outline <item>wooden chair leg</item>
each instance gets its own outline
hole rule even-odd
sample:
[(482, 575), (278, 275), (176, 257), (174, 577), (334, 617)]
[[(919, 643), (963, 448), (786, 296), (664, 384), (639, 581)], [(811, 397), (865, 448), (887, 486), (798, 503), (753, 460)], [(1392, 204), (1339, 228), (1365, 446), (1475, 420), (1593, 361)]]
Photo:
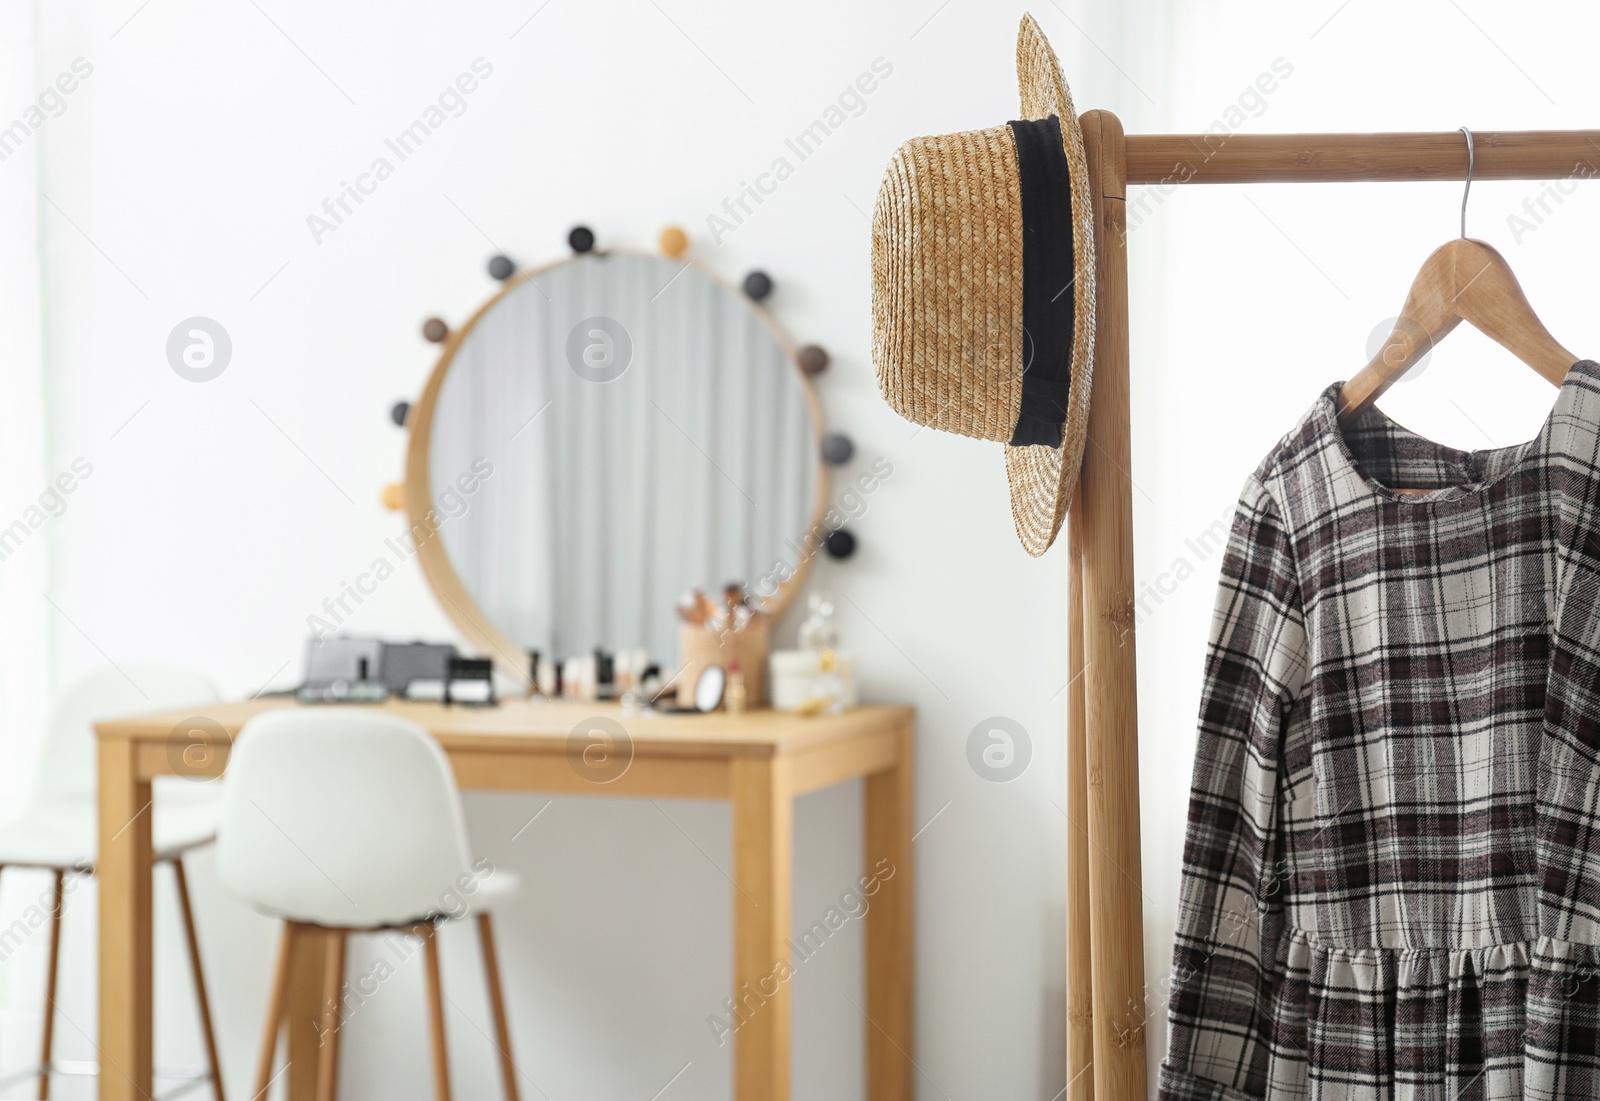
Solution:
[(520, 1101), (506, 1013), (499, 965), (490, 915), (487, 911), (479, 911), (477, 921), (498, 1050), (506, 1101)]
[(451, 1101), (444, 1019), (443, 1002), (437, 930), (432, 923), (417, 925), (416, 931), (422, 937), (425, 949), (431, 1047), (433, 1056), (433, 1073), (436, 1101)]
[(330, 930), (327, 934), (329, 942), (325, 959), (323, 1012), (321, 1030), (321, 1042), (324, 1048), (318, 1066), (317, 1101), (336, 1101), (340, 1045), (343, 1024), (342, 1015), (343, 1004), (342, 993), (345, 972), (348, 935), (346, 930)]
[(53, 904), (47, 962), (46, 992), (42, 1033), (38, 1096), (42, 1101), (46, 1101), (49, 1095), (57, 985), (62, 916), (64, 904), (64, 871), (57, 868), (54, 873)]
[(224, 1090), (208, 993), (205, 983), (190, 894), (187, 883), (183, 859), (180, 855), (172, 860), (172, 864), (191, 967), (193, 981), (213, 1093), (215, 1101), (225, 1101)]
[(296, 941), (303, 934), (298, 922), (284, 921), (276, 965), (270, 993), (257, 1080), (251, 1101), (264, 1101), (271, 1080), (272, 1068), (285, 1013), (288, 986)]

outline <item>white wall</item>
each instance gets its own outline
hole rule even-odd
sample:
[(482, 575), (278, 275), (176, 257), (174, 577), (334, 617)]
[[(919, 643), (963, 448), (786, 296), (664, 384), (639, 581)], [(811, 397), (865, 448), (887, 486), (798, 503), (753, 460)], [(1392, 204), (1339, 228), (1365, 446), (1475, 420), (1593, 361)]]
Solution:
[[(43, 9), (34, 61), (40, 85), (83, 56), (95, 69), (40, 132), (50, 473), (84, 456), (95, 470), (28, 554), (49, 557), (52, 653), (61, 679), (110, 659), (166, 657), (204, 667), (233, 695), (293, 677), (306, 620), (401, 527), (375, 497), (399, 472), (404, 438), (385, 419), (389, 402), (417, 391), (432, 359), (416, 328), (432, 312), (457, 322), (493, 289), (481, 264), (498, 247), (528, 264), (560, 254), (570, 224), (591, 223), (606, 243), (648, 248), (664, 224), (684, 225), (704, 263), (726, 276), (760, 265), (777, 278), (773, 310), (792, 334), (834, 353), (820, 387), (828, 424), (856, 437), (860, 465), (887, 456), (896, 470), (854, 525), (862, 550), (847, 564), (820, 563), (815, 581), (846, 594), (842, 617), (870, 696), (919, 706), (919, 1096), (1051, 1100), (1062, 1087), (1063, 818), (1061, 772), (1064, 553), (1030, 561), (1012, 537), (998, 448), (914, 429), (887, 412), (868, 364), (868, 213), (886, 157), (908, 135), (995, 125), (1014, 113), (1014, 7), (955, 3), (753, 5), (555, 0), (439, 6), (157, 1)], [(1184, 543), (1226, 518), (1245, 474), (1326, 384), (1363, 363), (1369, 330), (1396, 311), (1417, 262), (1455, 228), (1456, 186), (1190, 188), (1139, 208), (1134, 236), (1134, 444), (1148, 967), (1156, 1005), (1167, 966), (1199, 677), (1217, 564)], [(557, 800), (515, 840), (543, 797), (473, 796), (469, 812), (480, 848), (531, 884), (502, 934), (520, 1062), (548, 1097), (649, 1098), (686, 1067), (664, 1098), (727, 1098), (730, 1061), (706, 1025), (728, 987), (728, 816), (722, 804)], [(1581, 9), (1522, 4), (1511, 19), (1482, 4), (1335, 5), (1300, 14), (1265, 5), (1039, 5), (1081, 107), (1111, 107), (1135, 130), (1205, 128), (1281, 56), (1295, 69), (1243, 131), (1592, 125), (1587, 36), (1564, 27)], [(1384, 404), (1409, 425), (1465, 447), (1527, 438), (1549, 404), (1545, 385), (1463, 332)], [(1470, 228), (1504, 248), (1555, 334), (1580, 351), (1593, 327), (1583, 255), (1599, 206), (1586, 189), (1515, 246), (1505, 218), (1537, 184), (1476, 186)], [(796, 981), (796, 1098), (860, 1097), (859, 929), (851, 928)], [(246, 1089), (265, 995), (272, 927), (218, 893), (205, 855), (196, 860), (203, 937), (233, 1093)], [(347, 1032), (347, 1097), (413, 1096), (427, 1065), (414, 960)], [(479, 56), (495, 70), (454, 117), (341, 227), (316, 242), (305, 220)], [(817, 916), (856, 874), (861, 796), (853, 786), (806, 798), (798, 809), (796, 919)], [(880, 56), (894, 73), (746, 222), (715, 244), (705, 221)], [(471, 934), (445, 937), (458, 1087), (474, 1097), (494, 1090), (482, 997)], [(362, 607), (351, 628), (407, 636), (448, 631), (418, 573), (408, 566)], [(63, 1054), (92, 1058), (92, 907), (69, 914)], [(159, 1045), (166, 1061), (194, 1062), (199, 1054), (169, 905), (161, 911)], [(195, 314), (217, 318), (233, 337), (234, 363), (208, 384), (181, 382), (164, 361), (168, 331)], [(966, 765), (967, 733), (994, 714), (1015, 718), (1030, 732), (1034, 759), (1021, 780), (997, 786)], [(26, 1062), (42, 945), (29, 943), (0, 969), (4, 1069)], [(6, 912), (35, 893), (22, 876), (6, 876)]]

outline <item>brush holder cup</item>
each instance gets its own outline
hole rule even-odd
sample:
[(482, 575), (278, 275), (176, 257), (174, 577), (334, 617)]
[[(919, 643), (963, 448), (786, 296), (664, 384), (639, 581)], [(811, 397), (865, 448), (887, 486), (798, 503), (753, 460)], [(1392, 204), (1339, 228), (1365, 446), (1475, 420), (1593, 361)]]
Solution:
[(680, 657), (683, 667), (677, 678), (677, 698), (680, 706), (693, 706), (694, 689), (700, 674), (705, 668), (715, 665), (727, 669), (732, 661), (738, 661), (744, 680), (748, 708), (766, 706), (766, 682), (770, 627), (768, 617), (756, 616), (743, 629), (735, 631), (718, 631), (701, 625), (685, 624), (680, 628)]

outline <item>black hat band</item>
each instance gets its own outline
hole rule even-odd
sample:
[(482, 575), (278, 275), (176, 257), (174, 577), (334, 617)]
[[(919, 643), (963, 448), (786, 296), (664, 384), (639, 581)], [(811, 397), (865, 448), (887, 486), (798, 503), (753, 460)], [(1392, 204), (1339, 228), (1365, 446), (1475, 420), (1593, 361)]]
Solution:
[(1059, 117), (1052, 115), (1045, 119), (1008, 122), (1016, 144), (1023, 233), (1023, 377), (1019, 413), (1010, 443), (1014, 446), (1039, 445), (1060, 448), (1067, 414), (1075, 324), (1074, 245), (1071, 204), (1075, 197), (1071, 195), (1071, 182)]

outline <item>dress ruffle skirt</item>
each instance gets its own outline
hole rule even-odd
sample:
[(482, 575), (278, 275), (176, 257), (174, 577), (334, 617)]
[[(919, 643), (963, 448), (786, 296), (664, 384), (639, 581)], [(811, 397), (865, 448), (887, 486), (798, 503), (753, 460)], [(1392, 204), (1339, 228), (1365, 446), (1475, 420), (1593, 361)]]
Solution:
[(1600, 1096), (1600, 947), (1547, 939), (1469, 949), (1333, 949), (1318, 944), (1312, 935), (1295, 929), (1283, 940), (1282, 974), (1268, 1076), (1268, 1097), (1312, 1101), (1469, 1101), (1488, 1098), (1565, 1099)]

